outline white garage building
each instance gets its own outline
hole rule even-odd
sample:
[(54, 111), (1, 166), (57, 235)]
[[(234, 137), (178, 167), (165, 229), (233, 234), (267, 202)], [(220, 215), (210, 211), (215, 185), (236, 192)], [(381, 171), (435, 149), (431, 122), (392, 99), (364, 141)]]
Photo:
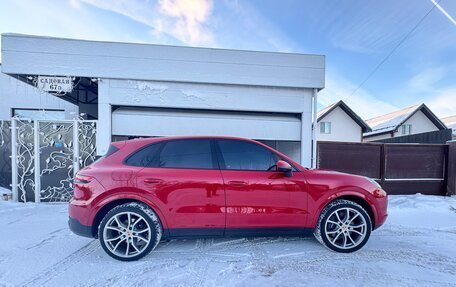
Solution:
[(324, 89), (325, 71), (325, 57), (320, 55), (312, 55), (200, 48), (139, 44), (88, 41), (12, 34), (2, 34), (2, 71), (32, 85), (37, 76), (63, 76), (72, 78), (74, 88), (60, 98), (77, 105), (80, 112), (85, 113), (87, 118), (98, 119), (97, 140), (97, 154), (105, 154), (111, 141), (138, 136), (202, 135), (225, 135), (246, 137), (262, 141), (289, 155), (305, 166), (311, 166), (313, 102), (318, 90)]

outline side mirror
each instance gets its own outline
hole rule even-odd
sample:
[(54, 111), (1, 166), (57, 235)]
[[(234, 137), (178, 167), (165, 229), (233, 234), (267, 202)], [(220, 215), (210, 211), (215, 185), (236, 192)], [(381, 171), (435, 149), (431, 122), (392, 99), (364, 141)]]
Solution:
[(281, 172), (285, 174), (285, 176), (290, 177), (292, 176), (292, 167), (289, 163), (285, 162), (287, 161), (279, 160), (276, 165), (277, 165), (277, 171)]

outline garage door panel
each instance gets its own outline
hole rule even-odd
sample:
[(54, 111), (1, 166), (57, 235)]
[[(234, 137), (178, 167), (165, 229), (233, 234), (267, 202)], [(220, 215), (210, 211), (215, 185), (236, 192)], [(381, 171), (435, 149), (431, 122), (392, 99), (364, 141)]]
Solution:
[(112, 117), (112, 134), (117, 135), (140, 136), (169, 136), (192, 135), (219, 135), (236, 136), (267, 140), (280, 140), (299, 141), (301, 130), (301, 120), (294, 115), (274, 114), (263, 114), (219, 112), (189, 111), (147, 110), (131, 108), (121, 108), (113, 112)]

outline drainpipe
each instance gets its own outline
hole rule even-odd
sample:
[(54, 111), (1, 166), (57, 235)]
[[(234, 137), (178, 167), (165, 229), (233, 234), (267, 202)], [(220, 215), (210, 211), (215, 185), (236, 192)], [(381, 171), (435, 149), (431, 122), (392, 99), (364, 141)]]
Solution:
[(317, 126), (317, 98), (318, 92), (316, 88), (314, 88), (312, 97), (313, 99), (313, 115), (312, 134), (312, 168), (316, 168), (317, 158), (317, 132), (316, 134)]

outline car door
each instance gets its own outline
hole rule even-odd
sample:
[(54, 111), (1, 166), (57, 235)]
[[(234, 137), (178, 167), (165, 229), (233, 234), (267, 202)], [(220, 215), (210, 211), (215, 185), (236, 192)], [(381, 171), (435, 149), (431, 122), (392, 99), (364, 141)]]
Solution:
[(213, 236), (222, 235), (225, 227), (225, 194), (222, 177), (213, 150), (213, 145), (210, 139), (180, 139), (167, 141), (150, 147), (152, 154), (148, 155), (146, 167), (137, 173), (137, 184), (139, 188), (147, 192), (151, 200), (158, 203), (167, 223), (171, 236)]
[(282, 232), (293, 229), (297, 230), (305, 226), (307, 217), (307, 195), (305, 181), (301, 175), (286, 177), (284, 173), (277, 172), (275, 166), (279, 156), (268, 149), (256, 143), (242, 140), (220, 139), (217, 143), (217, 152), (220, 162), (221, 171), (225, 186), (226, 198), (226, 234), (236, 233), (247, 234), (266, 233), (278, 231)]

